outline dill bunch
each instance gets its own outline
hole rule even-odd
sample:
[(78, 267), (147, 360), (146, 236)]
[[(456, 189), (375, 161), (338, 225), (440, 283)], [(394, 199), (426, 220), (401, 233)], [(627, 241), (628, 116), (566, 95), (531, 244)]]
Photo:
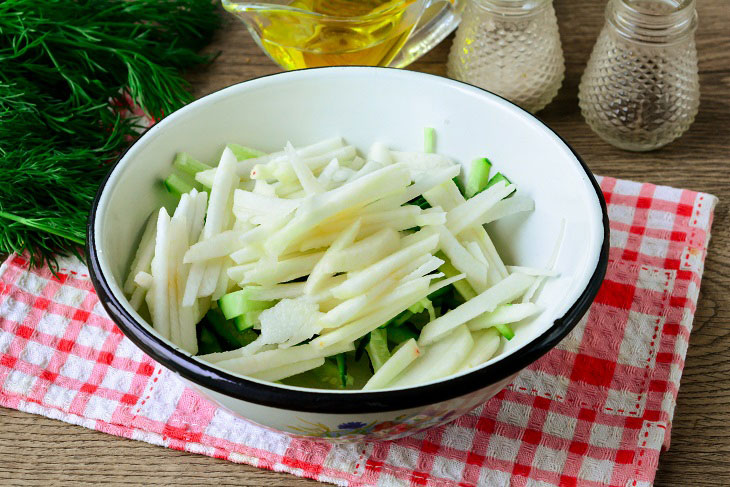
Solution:
[(55, 254), (78, 253), (84, 244), (87, 218), (92, 200), (111, 163), (140, 131), (140, 120), (119, 116), (132, 99), (150, 116), (158, 120), (190, 101), (191, 97), (181, 71), (210, 59), (196, 52), (209, 41), (220, 20), (213, 2), (205, 0), (4, 0), (0, 4), (0, 253), (29, 251), (32, 264), (47, 263), (55, 267)]

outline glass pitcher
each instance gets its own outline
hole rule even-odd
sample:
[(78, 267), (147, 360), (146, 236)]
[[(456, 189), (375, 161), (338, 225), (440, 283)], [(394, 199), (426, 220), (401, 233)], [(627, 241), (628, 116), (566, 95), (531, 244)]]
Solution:
[(256, 3), (239, 0), (221, 0), (224, 8), (242, 20), (257, 43), (271, 59), (285, 69), (340, 65), (360, 65), (405, 67), (435, 46), (457, 27), (465, 0), (270, 0), (266, 3)]

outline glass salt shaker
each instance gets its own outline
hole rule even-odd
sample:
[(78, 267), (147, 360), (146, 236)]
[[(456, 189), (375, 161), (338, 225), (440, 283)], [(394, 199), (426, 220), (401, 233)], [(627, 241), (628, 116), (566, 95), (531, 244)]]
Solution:
[(694, 0), (609, 0), (606, 11), (606, 22), (593, 50), (579, 86), (579, 102), (583, 116), (591, 128), (603, 139), (617, 147), (634, 151), (646, 151), (658, 148), (674, 140), (686, 131), (694, 120), (699, 107), (699, 89), (697, 55), (694, 38), (697, 20)]
[(484, 88), (508, 99), (525, 109), (533, 113), (545, 107), (556, 95), (563, 81), (565, 68), (557, 21), (551, 0), (470, 0), (466, 6), (452, 46), (448, 61), (448, 76)]

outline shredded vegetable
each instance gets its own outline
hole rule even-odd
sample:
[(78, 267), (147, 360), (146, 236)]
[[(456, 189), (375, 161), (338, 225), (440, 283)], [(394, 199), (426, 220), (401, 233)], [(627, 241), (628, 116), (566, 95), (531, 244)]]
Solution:
[(553, 258), (547, 269), (504, 265), (483, 224), (534, 208), (534, 202), (499, 172), (489, 178), (492, 163), (484, 156), (472, 161), (464, 190), (456, 184), (461, 165), (435, 151), (435, 130), (424, 129), (424, 152), (395, 151), (376, 141), (364, 157), (340, 136), (297, 148), (290, 143), (270, 155), (246, 146), (227, 144), (218, 163), (200, 162), (187, 153), (178, 154), (163, 185), (180, 200), (172, 218), (164, 208), (148, 221), (123, 289), (137, 309), (146, 304), (154, 329), (163, 337), (217, 367), (258, 380), (319, 387), (374, 390), (417, 385), (478, 367), (499, 353), (503, 340), (512, 338), (519, 323), (542, 312), (533, 300), (542, 281), (555, 275)]

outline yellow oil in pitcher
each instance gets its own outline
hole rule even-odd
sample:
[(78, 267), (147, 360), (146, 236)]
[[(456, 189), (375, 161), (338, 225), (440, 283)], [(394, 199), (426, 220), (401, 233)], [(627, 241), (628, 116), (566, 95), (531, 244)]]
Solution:
[(406, 41), (418, 18), (417, 12), (409, 12), (408, 7), (417, 0), (296, 0), (288, 6), (323, 15), (319, 16), (303, 12), (280, 10), (259, 13), (266, 22), (259, 23), (261, 35), (261, 46), (276, 62), (286, 69), (340, 65), (361, 65), (384, 66), (391, 61)]

